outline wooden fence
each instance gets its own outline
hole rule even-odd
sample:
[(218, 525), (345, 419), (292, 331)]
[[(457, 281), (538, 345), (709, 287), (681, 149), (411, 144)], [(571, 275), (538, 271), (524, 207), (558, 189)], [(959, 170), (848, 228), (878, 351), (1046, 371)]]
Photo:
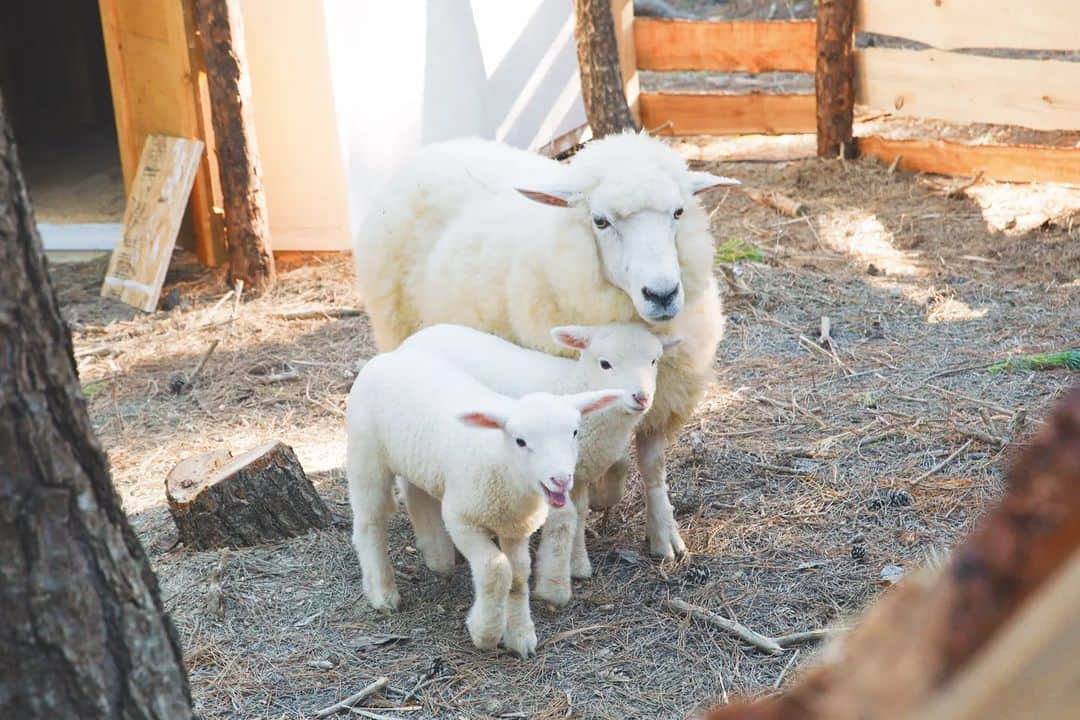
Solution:
[[(1038, 131), (1080, 131), (1080, 62), (992, 56), (955, 51), (964, 48), (1059, 51), (1080, 51), (1080, 1), (1048, 0), (1019, 7), (1004, 0), (854, 0), (856, 31), (903, 38), (922, 45), (922, 49), (867, 48), (854, 50), (855, 101), (861, 105), (891, 115), (953, 122), (1015, 126)], [(815, 20), (715, 22), (637, 18), (632, 29), (638, 70), (656, 71), (769, 72), (773, 71), (815, 73)], [(968, 144), (931, 137), (899, 140), (856, 132), (859, 151), (912, 170), (959, 175), (983, 174), (989, 178), (1008, 181), (1050, 181), (1080, 183), (1080, 147), (1057, 144)], [(815, 133), (817, 99), (813, 94), (641, 92), (639, 100), (642, 125), (672, 135)]]

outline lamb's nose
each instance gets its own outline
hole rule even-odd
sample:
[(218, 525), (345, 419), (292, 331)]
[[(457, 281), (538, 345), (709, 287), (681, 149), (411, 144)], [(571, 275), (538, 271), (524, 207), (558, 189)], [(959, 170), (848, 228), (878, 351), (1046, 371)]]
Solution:
[(648, 404), (650, 398), (648, 394), (643, 392), (637, 392), (632, 395), (632, 397), (639, 406), (644, 407)]
[(553, 476), (549, 478), (557, 487), (564, 490), (567, 489), (571, 486), (573, 479), (573, 475), (563, 475), (561, 476)]
[(645, 299), (661, 307), (665, 307), (671, 304), (675, 299), (681, 286), (677, 282), (674, 286), (666, 290), (655, 290), (646, 286), (642, 288), (642, 293)]

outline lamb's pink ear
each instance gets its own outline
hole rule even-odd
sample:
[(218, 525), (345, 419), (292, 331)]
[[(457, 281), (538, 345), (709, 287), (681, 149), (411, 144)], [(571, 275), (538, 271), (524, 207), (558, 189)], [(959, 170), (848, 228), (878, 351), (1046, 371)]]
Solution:
[(716, 175), (702, 171), (688, 171), (689, 187), (692, 194), (698, 194), (712, 188), (722, 186), (732, 186), (741, 185), (740, 181), (732, 178)]
[(525, 197), (539, 203), (559, 207), (568, 207), (580, 197), (580, 192), (574, 189), (549, 187), (541, 189), (530, 189), (516, 188), (518, 192)]
[(571, 401), (578, 409), (583, 417), (585, 416), (608, 407), (627, 394), (621, 390), (605, 390), (603, 391), (598, 391), (579, 393), (573, 396)]
[(480, 428), (493, 429), (504, 429), (505, 425), (505, 419), (495, 414), (488, 412), (480, 412), (479, 411), (465, 413), (459, 416), (459, 420), (467, 425)]
[(661, 342), (663, 350), (666, 351), (677, 346), (683, 342), (683, 337), (679, 336), (671, 336), (666, 335), (657, 337)]
[(583, 350), (589, 347), (593, 334), (591, 328), (584, 326), (559, 326), (551, 329), (550, 334), (554, 341), (560, 345), (570, 349)]

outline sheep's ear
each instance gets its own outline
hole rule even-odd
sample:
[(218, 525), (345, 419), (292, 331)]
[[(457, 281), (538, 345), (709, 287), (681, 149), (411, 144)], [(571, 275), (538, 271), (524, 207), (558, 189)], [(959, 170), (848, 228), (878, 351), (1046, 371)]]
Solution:
[(551, 336), (556, 343), (562, 346), (570, 349), (583, 350), (588, 348), (592, 339), (592, 329), (584, 326), (560, 326), (554, 328), (550, 331)]
[(603, 391), (598, 391), (579, 393), (575, 395), (571, 396), (570, 400), (580, 412), (582, 416), (585, 416), (608, 407), (627, 394), (623, 391), (619, 390), (605, 390)]
[(501, 430), (505, 428), (505, 418), (493, 413), (476, 411), (465, 413), (459, 416), (459, 420), (467, 425), (480, 428), (493, 429), (497, 429)]
[(580, 191), (576, 189), (564, 187), (545, 187), (547, 188), (531, 189), (516, 188), (518, 192), (525, 197), (539, 203), (559, 207), (568, 207), (575, 202), (581, 197)]
[(688, 171), (689, 187), (692, 194), (698, 194), (712, 188), (722, 186), (730, 186), (741, 185), (740, 181), (732, 178), (716, 175), (702, 171)]
[(666, 335), (657, 337), (661, 342), (663, 350), (666, 351), (677, 346), (682, 343), (684, 338), (680, 336), (671, 336)]

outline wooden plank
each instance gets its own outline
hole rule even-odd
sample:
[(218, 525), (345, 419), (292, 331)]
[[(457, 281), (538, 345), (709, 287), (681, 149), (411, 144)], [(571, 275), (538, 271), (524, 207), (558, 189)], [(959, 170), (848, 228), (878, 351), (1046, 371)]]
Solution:
[(1080, 705), (1080, 615), (1077, 611), (1077, 600), (1080, 596), (1080, 553), (1076, 553), (1066, 567), (1027, 603), (1021, 613), (996, 635), (989, 645), (961, 675), (935, 697), (916, 717), (926, 720), (976, 720), (993, 717), (997, 720), (1023, 720), (1030, 718), (1053, 720), (1075, 718)]
[(756, 73), (772, 71), (815, 73), (815, 20), (714, 22), (645, 18), (635, 18), (634, 31), (638, 69), (656, 71), (743, 71)]
[(975, 122), (1016, 125), (1042, 130), (1080, 129), (1080, 63), (1044, 60), (999, 59), (934, 50), (916, 51), (879, 48), (856, 50), (857, 103), (897, 113), (963, 123)]
[(859, 153), (876, 157), (889, 164), (899, 155), (899, 167), (905, 170), (971, 177), (981, 171), (987, 179), (1011, 182), (1060, 182), (1080, 185), (1080, 149), (1042, 146), (981, 146), (965, 145), (938, 140), (890, 140), (875, 136), (857, 138), (856, 143)]
[[(200, 76), (192, 15), (192, 0), (99, 0), (99, 4), (125, 189), (130, 195), (143, 145), (150, 134), (197, 138), (206, 142), (209, 134), (199, 81)], [(214, 222), (213, 207), (220, 204), (220, 194), (215, 195), (208, 153), (200, 164), (187, 221), (194, 235), (190, 243), (205, 264), (219, 264), (224, 256), (224, 235)]]
[(663, 93), (643, 92), (641, 96), (641, 114), (643, 127), (656, 128), (670, 122), (671, 126), (662, 130), (659, 134), (683, 136), (760, 133), (765, 134), (803, 133), (814, 132), (816, 128), (815, 96), (811, 95), (744, 94), (740, 95)]
[(1013, 0), (858, 0), (856, 24), (859, 31), (895, 36), (919, 41), (940, 49), (973, 48), (1011, 48), (1057, 50), (1076, 50), (1080, 44), (1077, 33), (1080, 26), (1080, 4), (1073, 0), (1041, 0), (1020, 6)]
[(102, 297), (113, 297), (147, 312), (155, 310), (198, 166), (203, 153), (204, 144), (198, 140), (152, 135), (147, 138), (138, 166), (125, 212), (123, 233), (111, 256), (101, 293)]

